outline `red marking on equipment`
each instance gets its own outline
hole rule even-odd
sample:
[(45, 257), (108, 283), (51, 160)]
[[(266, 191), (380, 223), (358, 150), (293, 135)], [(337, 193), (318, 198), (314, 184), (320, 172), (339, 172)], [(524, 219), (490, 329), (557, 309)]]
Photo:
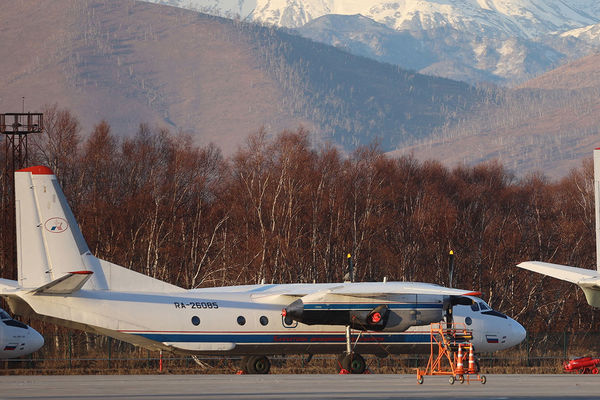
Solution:
[(482, 295), (482, 292), (471, 292), (463, 294), (465, 296), (475, 296), (477, 297)]
[(35, 175), (54, 175), (53, 171), (49, 168), (45, 166), (32, 166), (34, 167), (30, 167), (23, 169), (15, 171), (18, 172), (30, 172)]
[(284, 318), (287, 314), (287, 311), (284, 307), (284, 310), (283, 308), (281, 314)]
[(75, 271), (69, 272), (72, 274), (80, 274), (84, 275), (93, 274), (93, 271), (81, 270), (83, 271)]
[(381, 319), (381, 314), (378, 312), (371, 314), (370, 318), (370, 322), (373, 324), (374, 324), (378, 323)]

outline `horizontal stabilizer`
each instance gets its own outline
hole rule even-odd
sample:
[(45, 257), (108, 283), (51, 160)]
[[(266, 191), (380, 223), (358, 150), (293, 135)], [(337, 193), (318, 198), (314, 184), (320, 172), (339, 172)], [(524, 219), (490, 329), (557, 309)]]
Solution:
[(11, 293), (19, 290), (20, 288), (17, 281), (6, 279), (4, 279), (0, 278), (0, 294)]
[(81, 289), (82, 287), (92, 275), (93, 271), (74, 271), (76, 272), (71, 272), (53, 281), (34, 290), (33, 293), (39, 295), (64, 295), (71, 294)]

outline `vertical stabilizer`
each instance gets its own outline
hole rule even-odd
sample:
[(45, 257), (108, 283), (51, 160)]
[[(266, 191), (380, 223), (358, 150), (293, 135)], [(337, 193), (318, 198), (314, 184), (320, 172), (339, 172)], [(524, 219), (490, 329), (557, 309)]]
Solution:
[(600, 271), (600, 148), (596, 148), (593, 153), (594, 163), (594, 182), (595, 204), (595, 215), (596, 237), (596, 246), (597, 266), (597, 270)]
[(90, 285), (98, 289), (107, 288), (101, 269), (88, 261), (91, 255), (78, 225), (53, 172), (48, 167), (32, 167), (15, 172), (15, 194), (17, 238), (18, 277), (20, 286), (27, 288), (37, 288), (75, 271), (87, 271), (94, 272)]

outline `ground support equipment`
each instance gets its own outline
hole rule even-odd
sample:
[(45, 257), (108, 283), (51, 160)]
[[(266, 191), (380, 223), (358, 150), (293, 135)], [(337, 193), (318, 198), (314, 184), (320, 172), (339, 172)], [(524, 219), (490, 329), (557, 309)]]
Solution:
[[(427, 366), (424, 370), (417, 368), (417, 383), (422, 384), (426, 375), (445, 375), (449, 376), (449, 383), (453, 385), (456, 380), (461, 383), (473, 381), (478, 381), (485, 385), (487, 377), (478, 374), (478, 369), (475, 357), (474, 349), (470, 341), (473, 338), (472, 331), (465, 328), (463, 324), (434, 323), (430, 327), (430, 340), (431, 346), (430, 355)], [(468, 368), (464, 367), (465, 362), (468, 362)]]
[(563, 363), (564, 368), (565, 372), (574, 372), (580, 374), (599, 374), (600, 358), (584, 357), (580, 357)]

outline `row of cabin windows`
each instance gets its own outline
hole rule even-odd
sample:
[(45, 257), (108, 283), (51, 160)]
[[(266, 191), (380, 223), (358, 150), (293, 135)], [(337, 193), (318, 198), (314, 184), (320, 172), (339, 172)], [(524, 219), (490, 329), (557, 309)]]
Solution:
[[(259, 319), (260, 325), (264, 326), (268, 325), (269, 321), (267, 317), (262, 315)], [(238, 316), (237, 319), (237, 323), (241, 326), (245, 325), (246, 324), (246, 320), (244, 316)], [(192, 316), (191, 321), (194, 326), (198, 326), (200, 323), (200, 318), (197, 316)]]

